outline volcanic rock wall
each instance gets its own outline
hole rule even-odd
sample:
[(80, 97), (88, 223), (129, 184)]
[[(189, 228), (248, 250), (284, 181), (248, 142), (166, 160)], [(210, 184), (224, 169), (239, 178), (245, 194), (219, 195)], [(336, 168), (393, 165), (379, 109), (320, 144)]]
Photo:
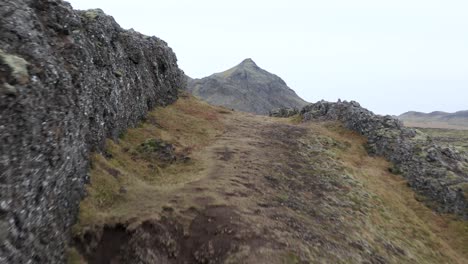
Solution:
[(400, 121), (390, 116), (379, 116), (366, 109), (362, 108), (357, 102), (343, 102), (333, 103), (323, 101), (304, 107), (301, 111), (304, 120), (331, 120), (343, 122), (346, 127), (359, 133), (368, 139), (367, 147), (370, 154), (381, 155), (394, 163), (395, 167), (390, 169), (395, 173), (400, 173), (408, 179), (408, 183), (413, 189), (426, 198), (426, 203), (433, 206), (440, 211), (457, 214), (468, 220), (468, 158), (452, 148), (443, 148), (437, 145), (427, 136), (416, 130), (404, 127)]
[(84, 193), (84, 185), (87, 180), (90, 150), (102, 150), (107, 138), (116, 138), (127, 128), (133, 126), (144, 117), (148, 110), (156, 106), (169, 104), (177, 99), (177, 88), (183, 88), (184, 76), (182, 71), (178, 68), (175, 55), (165, 42), (155, 37), (148, 37), (131, 30), (122, 30), (112, 17), (106, 16), (101, 10), (74, 11), (68, 3), (59, 0), (1, 0), (0, 6), (0, 263), (63, 263), (70, 228), (76, 219), (79, 203)]

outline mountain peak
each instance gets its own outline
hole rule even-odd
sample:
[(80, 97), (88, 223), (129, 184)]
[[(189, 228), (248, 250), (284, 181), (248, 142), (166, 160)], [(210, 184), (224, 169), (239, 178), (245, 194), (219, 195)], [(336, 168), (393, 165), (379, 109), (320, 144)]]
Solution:
[(247, 58), (234, 67), (222, 72), (216, 73), (204, 78), (194, 80), (188, 83), (187, 90), (196, 96), (205, 100), (209, 103), (222, 106), (240, 111), (266, 115), (271, 111), (278, 108), (295, 108), (300, 109), (308, 103), (302, 99), (279, 77), (259, 67), (251, 58)]
[(250, 67), (248, 66), (258, 67), (254, 61), (250, 58), (246, 58), (248, 59), (244, 59), (239, 65), (239, 66)]

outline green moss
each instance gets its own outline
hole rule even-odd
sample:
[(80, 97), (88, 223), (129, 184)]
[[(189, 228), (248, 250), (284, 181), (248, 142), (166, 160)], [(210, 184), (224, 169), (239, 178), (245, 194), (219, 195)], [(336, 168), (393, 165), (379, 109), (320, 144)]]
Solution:
[(466, 199), (467, 198), (468, 200), (468, 183), (463, 183), (459, 185), (459, 187)]
[(402, 173), (401, 169), (397, 166), (396, 167), (395, 165), (391, 167), (387, 170), (391, 173), (397, 175), (401, 175)]
[(123, 76), (123, 72), (119, 70), (115, 70), (117, 71), (114, 71), (114, 75), (119, 78)]
[(362, 146), (366, 152), (367, 153), (371, 154), (374, 153), (375, 155), (376, 149), (375, 144), (364, 143)]
[(284, 257), (282, 262), (285, 264), (296, 264), (300, 263), (300, 261), (299, 257), (295, 254), (291, 252), (288, 252)]
[(5, 53), (4, 51), (0, 49), (0, 60), (10, 68), (12, 72), (12, 75), (18, 84), (27, 84), (29, 81), (29, 75), (27, 67), (28, 67), (29, 63), (25, 60), (23, 58)]
[(428, 135), (425, 133), (417, 129), (415, 130), (416, 134), (413, 138), (413, 140), (418, 141), (427, 141), (428, 139)]
[(452, 171), (447, 171), (447, 179), (452, 180), (458, 180), (459, 178), (459, 176)]
[(77, 248), (72, 247), (67, 250), (67, 264), (84, 264), (85, 262), (83, 258), (80, 254), (76, 249)]
[(276, 197), (277, 201), (281, 203), (287, 202), (289, 198), (289, 196), (288, 195), (283, 193), (284, 194), (278, 194)]
[(91, 20), (94, 20), (95, 19), (104, 13), (101, 9), (91, 9), (84, 12), (85, 17)]
[(8, 95), (16, 95), (18, 92), (18, 90), (13, 86), (7, 83), (2, 83), (4, 84), (0, 85), (0, 90), (4, 93)]
[(157, 139), (151, 138), (153, 139), (148, 139), (137, 148), (137, 151), (141, 153), (147, 153), (156, 152), (161, 149), (165, 148), (167, 145), (168, 144), (159, 139)]
[(296, 124), (300, 124), (302, 122), (303, 118), (304, 117), (300, 114), (296, 114), (296, 115), (289, 117), (289, 121), (290, 119), (291, 123)]

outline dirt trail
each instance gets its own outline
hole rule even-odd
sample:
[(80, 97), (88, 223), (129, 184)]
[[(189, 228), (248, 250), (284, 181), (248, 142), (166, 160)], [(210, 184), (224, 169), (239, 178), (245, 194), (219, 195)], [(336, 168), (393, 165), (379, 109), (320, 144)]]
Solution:
[[(85, 257), (88, 263), (410, 263), (437, 262), (444, 260), (455, 263), (463, 263), (462, 258), (443, 241), (431, 237), (430, 230), (411, 212), (387, 204), (387, 198), (370, 182), (365, 182), (365, 177), (394, 177), (385, 170), (391, 165), (380, 159), (369, 158), (365, 155), (362, 138), (333, 124), (294, 124), (290, 120), (231, 112), (222, 114), (218, 121), (222, 123), (223, 131), (205, 146), (191, 152), (190, 156), (202, 166), (175, 184), (161, 184), (140, 194), (148, 205), (134, 213), (133, 217), (120, 218), (98, 231), (84, 232), (77, 241), (77, 246)], [(406, 232), (400, 224), (412, 227), (412, 235), (404, 236)], [(401, 215), (394, 221), (385, 218), (398, 211)], [(394, 178), (394, 183), (404, 185), (400, 178)]]
[[(289, 258), (290, 251), (277, 251), (287, 247), (287, 241), (282, 241), (278, 238), (269, 215), (282, 214), (280, 211), (276, 212), (273, 208), (279, 194), (267, 180), (271, 175), (272, 168), (287, 161), (281, 159), (285, 156), (285, 152), (296, 152), (295, 148), (286, 145), (279, 149), (271, 136), (277, 133), (297, 137), (306, 132), (305, 128), (284, 124), (266, 117), (235, 113), (226, 116), (223, 121), (225, 129), (212, 144), (196, 154), (205, 166), (203, 170), (195, 176), (197, 180), (187, 182), (179, 188), (171, 190), (166, 197), (160, 197), (167, 202), (164, 208), (172, 208), (166, 216), (170, 218), (177, 218), (179, 223), (185, 225), (188, 232), (179, 251), (191, 253), (174, 262), (187, 263), (219, 263), (223, 261), (238, 263), (241, 259), (243, 263), (284, 263), (285, 259)], [(271, 212), (267, 215), (261, 213), (267, 210)]]

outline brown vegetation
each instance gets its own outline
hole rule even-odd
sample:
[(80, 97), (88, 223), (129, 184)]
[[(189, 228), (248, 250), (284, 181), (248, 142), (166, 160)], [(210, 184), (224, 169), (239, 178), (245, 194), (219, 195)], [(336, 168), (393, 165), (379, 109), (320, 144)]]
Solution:
[[(245, 114), (207, 105), (190, 97), (183, 97), (175, 105), (155, 110), (140, 127), (130, 130), (117, 142), (108, 142), (107, 154), (94, 154), (88, 196), (82, 203), (79, 222), (75, 227), (75, 249), (70, 249), (70, 261), (75, 263), (112, 260), (119, 264), (131, 261), (179, 263), (311, 263), (318, 262), (351, 263), (467, 263), (468, 224), (450, 216), (438, 215), (419, 202), (402, 177), (389, 172), (390, 164), (381, 158), (368, 156), (364, 147), (365, 139), (335, 123), (299, 123), (297, 118), (283, 119)], [(164, 164), (138, 155), (138, 149), (149, 139), (158, 139), (174, 146), (175, 157), (189, 157)], [(116, 245), (109, 242), (105, 229), (129, 237)], [(113, 256), (99, 255), (109, 249), (115, 250)]]

